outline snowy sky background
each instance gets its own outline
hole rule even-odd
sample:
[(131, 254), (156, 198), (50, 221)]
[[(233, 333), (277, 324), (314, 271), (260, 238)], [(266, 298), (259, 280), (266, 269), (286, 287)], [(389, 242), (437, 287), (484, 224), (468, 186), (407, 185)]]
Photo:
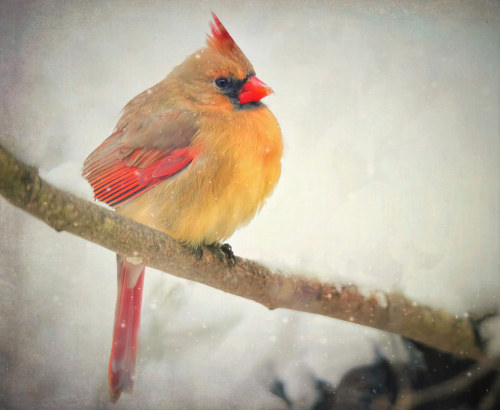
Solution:
[[(453, 314), (483, 313), (500, 305), (499, 243), (500, 119), (500, 2), (494, 1), (353, 2), (287, 2), (167, 1), (1, 1), (0, 6), (0, 142), (20, 158), (40, 168), (44, 176), (58, 186), (91, 200), (92, 191), (80, 175), (83, 160), (113, 129), (127, 100), (159, 81), (186, 56), (203, 46), (212, 9), (256, 68), (258, 76), (276, 91), (266, 101), (281, 123), (285, 144), (282, 176), (278, 188), (258, 217), (229, 240), (236, 253), (291, 272), (305, 273), (340, 283), (352, 282), (370, 290), (399, 291), (421, 303), (443, 308)], [(115, 300), (115, 257), (111, 252), (65, 233), (57, 233), (0, 198), (0, 376), (3, 380), (0, 400), (19, 408), (157, 408), (174, 404), (187, 407), (278, 408), (284, 404), (269, 393), (269, 380), (278, 377), (285, 381), (289, 396), (306, 404), (311, 400), (313, 378), (322, 378), (334, 384), (350, 366), (373, 360), (375, 345), (390, 355), (401, 355), (394, 337), (381, 332), (317, 316), (281, 310), (270, 311), (252, 302), (150, 270), (146, 282), (138, 372), (133, 396), (124, 396), (116, 406), (107, 405), (106, 375)]]

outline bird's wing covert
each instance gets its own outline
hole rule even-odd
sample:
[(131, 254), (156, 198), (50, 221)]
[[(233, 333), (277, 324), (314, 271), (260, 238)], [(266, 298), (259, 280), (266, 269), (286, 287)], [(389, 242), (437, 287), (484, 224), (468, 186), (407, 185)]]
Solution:
[(190, 149), (190, 145), (198, 129), (186, 118), (186, 114), (180, 111), (171, 110), (160, 116), (152, 116), (141, 119), (140, 123), (133, 122), (118, 130), (105, 140), (84, 162), (83, 175), (89, 182), (94, 190), (95, 198), (112, 206), (116, 206), (135, 197), (148, 190), (180, 171), (189, 165), (193, 159), (194, 155)]

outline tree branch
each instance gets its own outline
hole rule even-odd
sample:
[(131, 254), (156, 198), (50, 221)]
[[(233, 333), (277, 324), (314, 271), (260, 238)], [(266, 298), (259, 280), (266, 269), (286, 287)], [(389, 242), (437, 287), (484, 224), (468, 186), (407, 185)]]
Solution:
[(247, 259), (236, 257), (236, 264), (232, 266), (220, 260), (211, 252), (204, 251), (200, 259), (193, 252), (161, 232), (154, 230), (102, 207), (55, 188), (40, 178), (36, 169), (25, 165), (16, 159), (0, 146), (0, 193), (14, 205), (23, 209), (58, 231), (66, 231), (105, 247), (119, 254), (139, 257), (149, 266), (176, 276), (195, 281), (258, 302), (271, 309), (284, 308), (318, 314), (396, 333), (445, 351), (478, 359), (485, 359), (485, 354), (477, 343), (471, 323), (467, 318), (456, 318), (443, 311), (419, 305), (400, 294), (375, 292), (368, 297), (363, 296), (354, 285), (340, 287), (298, 275), (288, 275), (271, 271), (266, 267)]
[[(443, 400), (451, 396), (467, 393), (471, 395), (472, 385), (476, 384), (487, 375), (496, 371), (500, 366), (500, 356), (488, 361), (481, 361), (451, 378), (438, 383), (426, 388), (417, 390), (413, 390), (406, 386), (400, 390), (392, 407), (393, 410), (411, 410), (438, 400)], [(484, 387), (484, 395), (480, 401), (480, 407), (477, 409), (493, 409), (494, 402), (499, 392), (500, 386), (500, 378), (495, 378), (490, 388)], [(408, 375), (403, 374), (399, 377), (403, 378)], [(374, 408), (383, 408), (374, 406)]]

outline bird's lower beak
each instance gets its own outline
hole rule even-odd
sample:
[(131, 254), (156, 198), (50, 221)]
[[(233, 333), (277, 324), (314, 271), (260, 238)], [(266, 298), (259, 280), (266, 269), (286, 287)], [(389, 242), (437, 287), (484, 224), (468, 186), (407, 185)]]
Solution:
[(256, 76), (252, 76), (243, 84), (241, 91), (238, 95), (239, 103), (242, 104), (259, 101), (263, 98), (272, 93), (273, 91), (270, 87), (256, 77)]

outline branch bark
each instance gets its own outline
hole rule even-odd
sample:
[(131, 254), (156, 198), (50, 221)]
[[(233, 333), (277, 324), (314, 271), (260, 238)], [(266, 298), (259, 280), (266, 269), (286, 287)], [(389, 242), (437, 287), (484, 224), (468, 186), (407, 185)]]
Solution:
[(237, 257), (234, 267), (218, 259), (212, 252), (204, 251), (201, 258), (163, 233), (152, 229), (104, 208), (60, 190), (41, 179), (36, 168), (29, 167), (16, 159), (0, 145), (0, 192), (8, 201), (33, 215), (58, 231), (66, 231), (105, 247), (119, 254), (139, 257), (149, 266), (176, 276), (195, 281), (258, 302), (271, 309), (285, 308), (327, 316), (399, 334), (445, 351), (477, 359), (485, 359), (486, 355), (477, 343), (471, 323), (467, 318), (457, 318), (443, 311), (420, 305), (397, 293), (374, 292), (368, 297), (363, 296), (355, 286), (337, 286), (299, 275), (289, 275), (279, 272), (273, 272), (264, 266), (250, 260)]

